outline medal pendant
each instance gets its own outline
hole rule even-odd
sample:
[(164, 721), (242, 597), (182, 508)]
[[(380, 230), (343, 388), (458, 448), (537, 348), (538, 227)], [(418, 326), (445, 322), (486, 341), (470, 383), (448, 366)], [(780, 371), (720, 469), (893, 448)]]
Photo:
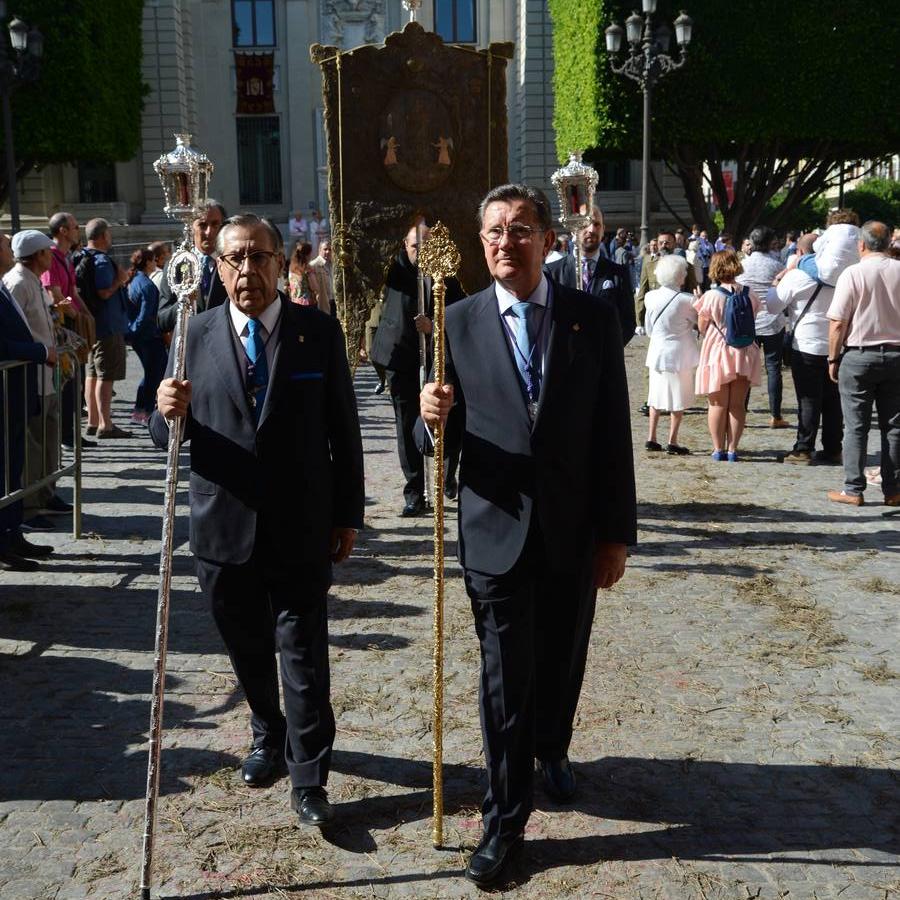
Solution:
[(527, 405), (530, 418), (532, 422), (535, 420), (537, 412), (538, 406), (537, 401), (529, 400)]

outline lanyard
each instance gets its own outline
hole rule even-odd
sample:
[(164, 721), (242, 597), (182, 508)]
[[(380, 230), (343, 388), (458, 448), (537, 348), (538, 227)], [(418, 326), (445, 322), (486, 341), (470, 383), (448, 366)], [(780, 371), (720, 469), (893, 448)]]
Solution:
[[(500, 314), (501, 322), (512, 344), (514, 354), (520, 358), (523, 364), (526, 390), (530, 403), (535, 404), (538, 399), (538, 392), (532, 365), (532, 361), (536, 348), (542, 344), (546, 326), (552, 310), (553, 300), (552, 280), (548, 279), (547, 303), (543, 310), (543, 314), (537, 334), (527, 358), (522, 352), (518, 345), (515, 333), (509, 323), (505, 314)], [(525, 321), (520, 322), (520, 327), (528, 328), (527, 316)]]

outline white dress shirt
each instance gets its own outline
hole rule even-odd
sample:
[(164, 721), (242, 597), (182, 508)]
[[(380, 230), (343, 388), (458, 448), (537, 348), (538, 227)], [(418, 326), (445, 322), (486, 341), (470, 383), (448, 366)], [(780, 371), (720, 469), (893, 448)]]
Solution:
[[(509, 327), (504, 329), (514, 360), (517, 352), (515, 344), (519, 329), (524, 325), (512, 311), (512, 306), (521, 300), (512, 294), (495, 281), (495, 288), (499, 311), (501, 318)], [(542, 381), (546, 373), (547, 348), (549, 344), (550, 322), (544, 323), (543, 318), (536, 317), (534, 326), (537, 330), (538, 341), (534, 351), (540, 362)], [(548, 307), (549, 283), (547, 276), (543, 276), (532, 294), (524, 300), (542, 308), (544, 318), (551, 314)]]
[(812, 305), (797, 327), (797, 321), (816, 289), (818, 282), (798, 268), (793, 268), (784, 275), (777, 285), (769, 289), (766, 305), (770, 312), (783, 309), (789, 320), (789, 324), (793, 331), (792, 347), (802, 353), (828, 357), (828, 344), (829, 322), (826, 315), (834, 293), (834, 288), (823, 283)]
[[(278, 333), (282, 309), (280, 297), (276, 296), (275, 300), (259, 315), (258, 320), (262, 327), (260, 333), (265, 346), (266, 357), (270, 380), (272, 376), (275, 353), (278, 342)], [(234, 303), (229, 300), (229, 311), (234, 328), (246, 352), (249, 339), (249, 317), (238, 308)], [(242, 377), (246, 379), (246, 366), (241, 366)]]

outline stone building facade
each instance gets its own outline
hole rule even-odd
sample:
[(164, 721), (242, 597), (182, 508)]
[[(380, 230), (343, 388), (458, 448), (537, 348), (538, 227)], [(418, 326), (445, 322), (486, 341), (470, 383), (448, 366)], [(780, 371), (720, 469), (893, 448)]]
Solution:
[[(383, 40), (387, 33), (400, 29), (409, 17), (399, 0), (146, 0), (143, 16), (143, 77), (150, 89), (142, 117), (141, 150), (134, 159), (110, 165), (49, 166), (19, 182), (24, 226), (43, 226), (48, 216), (58, 209), (70, 209), (83, 221), (98, 214), (123, 227), (118, 238), (135, 244), (174, 230), (165, 222), (161, 189), (151, 166), (163, 151), (172, 149), (174, 132), (191, 132), (196, 146), (208, 153), (216, 165), (211, 191), (229, 210), (252, 209), (285, 224), (293, 211), (326, 208), (325, 158), (321, 119), (321, 81), (318, 67), (310, 62), (308, 47), (315, 42), (347, 48)], [(551, 24), (544, 0), (423, 0), (417, 20), (451, 41), (482, 47), (493, 41), (514, 41), (516, 55), (508, 68), (509, 176), (550, 189), (549, 177), (558, 164), (553, 127), (553, 65)], [(636, 227), (639, 219), (639, 162), (624, 162), (602, 167), (599, 201), (607, 213), (608, 226)], [(238, 55), (271, 55), (271, 107), (266, 113), (239, 112), (237, 91), (248, 86), (238, 78)], [(658, 172), (664, 191), (685, 211), (680, 186)], [(671, 215), (663, 209), (658, 221), (671, 221)]]

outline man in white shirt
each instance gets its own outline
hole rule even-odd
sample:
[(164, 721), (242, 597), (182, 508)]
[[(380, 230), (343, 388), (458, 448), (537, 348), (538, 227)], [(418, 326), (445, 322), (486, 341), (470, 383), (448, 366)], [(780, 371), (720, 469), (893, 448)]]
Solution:
[(870, 220), (862, 226), (859, 244), (860, 262), (846, 268), (838, 278), (827, 315), (830, 320), (828, 374), (839, 385), (844, 421), (844, 489), (827, 492), (830, 501), (863, 506), (863, 493), (867, 484), (864, 472), (873, 405), (877, 405), (881, 440), (881, 483), (885, 505), (900, 506), (900, 261), (889, 257), (890, 231), (884, 223)]
[[(770, 315), (783, 311), (788, 317), (792, 336), (790, 365), (798, 401), (798, 417), (797, 434), (793, 450), (782, 458), (785, 463), (808, 465), (813, 462), (817, 435), (821, 424), (823, 449), (815, 457), (816, 461), (828, 464), (841, 464), (843, 422), (838, 389), (828, 376), (828, 338), (829, 324), (827, 313), (834, 291), (833, 287), (817, 281), (795, 265), (786, 271), (768, 291), (765, 301)], [(808, 233), (797, 244), (797, 255), (812, 254), (816, 236)]]
[[(35, 340), (49, 347), (56, 347), (56, 341), (51, 298), (41, 283), (40, 276), (51, 268), (53, 241), (41, 232), (30, 229), (18, 232), (12, 239), (12, 250), (16, 260), (15, 267), (4, 275), (4, 283), (24, 314)], [(30, 417), (28, 425), (28, 452), (25, 477), (25, 484), (30, 484), (59, 469), (59, 399), (54, 380), (54, 370), (45, 366), (38, 386), (42, 407), (40, 414)], [(53, 525), (46, 515), (72, 512), (72, 506), (57, 496), (52, 484), (44, 487), (24, 500), (25, 526), (33, 530), (50, 531)]]

